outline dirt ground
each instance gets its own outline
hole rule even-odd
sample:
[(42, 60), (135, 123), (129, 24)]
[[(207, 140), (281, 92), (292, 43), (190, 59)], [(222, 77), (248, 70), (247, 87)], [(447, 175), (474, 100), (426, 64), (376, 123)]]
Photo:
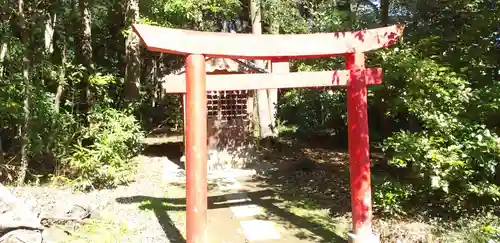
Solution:
[[(282, 140), (267, 147), (259, 149), (258, 160), (245, 170), (209, 171), (208, 226), (208, 242), (223, 243), (258, 242), (267, 243), (346, 242), (346, 235), (351, 227), (349, 174), (346, 149), (335, 149), (327, 147), (328, 143), (317, 142), (299, 142), (291, 140)], [(186, 242), (186, 220), (185, 175), (184, 164), (179, 161), (183, 151), (181, 141), (177, 138), (156, 137), (148, 140), (147, 147), (142, 155), (137, 158), (140, 162), (137, 173), (137, 180), (129, 185), (85, 194), (76, 194), (56, 188), (31, 187), (15, 189), (16, 193), (21, 197), (43, 207), (51, 206), (59, 197), (80, 201), (85, 200), (97, 207), (99, 212), (112, 216), (104, 221), (92, 222), (86, 226), (81, 234), (87, 239), (103, 239), (103, 228), (109, 236), (105, 242), (139, 242)], [(469, 242), (461, 236), (452, 240), (444, 240), (442, 230), (434, 224), (424, 219), (381, 217), (374, 215), (374, 230), (381, 234), (382, 242)], [(376, 162), (380, 157), (374, 154), (371, 162)], [(85, 240), (77, 242), (97, 242)], [(123, 240), (115, 241), (118, 237)]]
[[(299, 143), (292, 141), (282, 141), (267, 149), (261, 149), (258, 163), (249, 166), (257, 172), (250, 176), (237, 177), (237, 181), (241, 186), (235, 190), (222, 190), (224, 182), (210, 181), (209, 186), (210, 190), (209, 199), (209, 226), (212, 232), (217, 232), (218, 228), (229, 229), (234, 232), (239, 232), (243, 229), (234, 215), (234, 207), (248, 205), (261, 211), (252, 216), (253, 220), (273, 223), (274, 229), (281, 233), (281, 238), (268, 242), (346, 242), (346, 236), (351, 226), (349, 173), (347, 160), (348, 156), (345, 150), (328, 148), (321, 143)], [(381, 234), (382, 242), (442, 242), (435, 237), (436, 227), (417, 219), (404, 220), (399, 218), (383, 218), (375, 216), (374, 221), (374, 230)], [(185, 183), (169, 183), (169, 189), (165, 200), (170, 206), (165, 209), (173, 220), (177, 228), (181, 229), (179, 235), (185, 236), (184, 226), (185, 214), (181, 209), (185, 209)], [(227, 195), (241, 195), (250, 200), (241, 205), (228, 203)], [(224, 242), (240, 242), (242, 234), (237, 233), (235, 238)], [(380, 159), (375, 154), (373, 160)]]

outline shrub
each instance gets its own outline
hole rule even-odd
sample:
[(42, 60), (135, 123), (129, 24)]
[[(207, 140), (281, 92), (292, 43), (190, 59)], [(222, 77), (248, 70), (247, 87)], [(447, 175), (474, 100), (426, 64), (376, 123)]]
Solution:
[(346, 127), (347, 121), (345, 101), (345, 93), (339, 90), (299, 89), (292, 89), (285, 92), (282, 96), (278, 108), (278, 116), (279, 120), (283, 121), (283, 125), (293, 126), (297, 126), (297, 132), (301, 135), (319, 135), (323, 134), (344, 136), (346, 133)]
[(89, 116), (90, 125), (82, 131), (82, 135), (77, 144), (74, 148), (71, 156), (64, 160), (63, 166), (64, 174), (75, 181), (77, 186), (83, 189), (94, 188), (113, 187), (131, 180), (131, 172), (134, 168), (134, 164), (132, 158), (141, 151), (141, 146), (140, 141), (143, 136), (138, 122), (134, 116), (125, 113), (111, 108), (106, 108), (96, 107)]
[(447, 135), (434, 132), (420, 133), (400, 132), (386, 140), (385, 149), (391, 149), (392, 156), (389, 163), (394, 166), (408, 168), (413, 176), (411, 182), (418, 190), (420, 197), (439, 196), (447, 208), (459, 211), (469, 206), (473, 206), (470, 199), (482, 199), (481, 202), (492, 205), (500, 200), (500, 187), (495, 184), (496, 170), (500, 161), (500, 139), (484, 127), (461, 124), (459, 129), (450, 131)]
[(388, 181), (386, 177), (382, 178), (373, 177), (374, 190), (373, 193), (374, 206), (374, 210), (379, 213), (391, 215), (400, 215), (405, 214), (405, 203), (414, 195), (414, 191), (411, 185), (405, 184), (398, 182), (393, 182), (389, 180)]
[(398, 85), (402, 91), (392, 100), (398, 105), (394, 112), (405, 113), (415, 119), (413, 127), (398, 131), (384, 141), (384, 150), (389, 159), (389, 164), (396, 167), (404, 168), (411, 176), (404, 183), (411, 184), (415, 191), (412, 199), (425, 200), (432, 198), (433, 204), (454, 212), (474, 208), (478, 205), (493, 205), (500, 200), (500, 188), (497, 183), (500, 164), (500, 138), (494, 133), (476, 121), (468, 120), (467, 114), (473, 112), (467, 109), (471, 101), (475, 98), (468, 83), (465, 78), (457, 74), (450, 69), (429, 58), (423, 59), (408, 46), (394, 56), (385, 56), (386, 63), (391, 66), (385, 69), (390, 70), (386, 79), (389, 85)]
[[(29, 149), (30, 157), (34, 159), (46, 156), (51, 156), (56, 160), (68, 156), (71, 152), (69, 148), (76, 141), (75, 134), (78, 129), (78, 124), (74, 116), (65, 110), (56, 111), (55, 102), (55, 95), (49, 92), (46, 92), (40, 89), (34, 89), (32, 95), (32, 102), (33, 104), (31, 108), (30, 138)], [(53, 161), (44, 161), (43, 159), (40, 161), (44, 162), (45, 166), (52, 166)]]

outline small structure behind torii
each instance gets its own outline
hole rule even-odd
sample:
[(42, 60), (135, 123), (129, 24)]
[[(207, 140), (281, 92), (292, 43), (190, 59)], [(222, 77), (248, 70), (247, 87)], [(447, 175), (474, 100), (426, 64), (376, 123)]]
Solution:
[[(252, 141), (252, 135), (258, 128), (255, 122), (258, 118), (258, 113), (255, 104), (256, 99), (255, 90), (227, 90), (223, 91), (207, 91), (207, 129), (208, 169), (242, 168), (253, 161), (254, 157), (254, 149)], [(205, 59), (206, 75), (249, 74), (254, 73), (269, 73), (266, 69), (259, 68), (251, 61), (227, 58), (209, 58)], [(182, 93), (183, 121), (185, 123), (185, 87), (185, 66), (165, 77), (162, 83), (163, 89), (166, 93)]]

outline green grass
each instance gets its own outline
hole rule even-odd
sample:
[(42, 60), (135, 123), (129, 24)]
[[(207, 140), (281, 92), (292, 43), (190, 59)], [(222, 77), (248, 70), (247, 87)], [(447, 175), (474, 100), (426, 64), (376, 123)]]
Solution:
[(445, 228), (449, 228), (448, 232), (443, 235), (447, 240), (455, 242), (460, 242), (461, 239), (462, 242), (493, 243), (493, 242), (497, 243), (500, 242), (500, 219), (498, 216), (488, 215), (484, 215), (482, 216), (462, 219), (456, 222), (451, 223), (451, 225)]
[(113, 219), (111, 215), (100, 219), (93, 219), (85, 220), (83, 224), (77, 227), (74, 232), (70, 235), (63, 239), (61, 242), (68, 243), (106, 243), (127, 242), (127, 236), (134, 234), (134, 231), (124, 222), (119, 222)]
[(332, 217), (329, 213), (328, 209), (318, 209), (306, 208), (295, 206), (291, 206), (288, 210), (289, 212), (306, 220), (310, 222), (318, 225), (324, 229), (327, 229), (340, 236), (345, 239), (347, 239), (347, 234), (349, 230), (350, 224), (347, 218), (343, 217)]
[[(378, 218), (374, 220), (375, 230), (381, 233), (381, 238), (382, 242), (396, 242), (397, 238), (402, 239), (402, 242), (426, 242), (428, 243), (439, 242), (470, 243), (468, 242), (481, 243), (500, 243), (500, 217), (492, 215), (478, 215), (480, 216), (466, 218), (453, 222), (449, 222), (442, 219), (431, 222), (424, 222), (412, 219)], [(299, 204), (285, 201), (283, 201), (280, 206), (282, 208), (293, 214), (313, 223), (326, 230), (330, 230), (340, 236), (345, 236), (350, 229), (351, 225), (351, 219), (347, 216), (331, 216), (328, 209), (315, 208), (312, 202)], [(305, 237), (312, 234), (304, 230), (303, 233)]]

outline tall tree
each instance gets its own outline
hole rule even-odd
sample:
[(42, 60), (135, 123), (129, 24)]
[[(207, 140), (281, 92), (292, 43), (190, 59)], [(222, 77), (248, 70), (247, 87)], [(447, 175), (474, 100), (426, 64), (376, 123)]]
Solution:
[[(272, 131), (272, 135), (276, 137), (278, 134), (276, 127), (276, 121), (278, 101), (278, 89), (267, 89), (268, 96), (269, 110), (270, 116), (270, 120)], [(280, 34), (280, 23), (277, 9), (279, 9), (277, 0), (273, 0), (271, 3), (271, 9), (275, 10), (269, 12), (273, 13), (272, 16), (267, 16), (270, 20), (269, 27), (269, 34)], [(289, 72), (289, 62), (271, 62), (269, 67), (272, 73), (284, 73)]]
[[(260, 130), (260, 134), (261, 138), (265, 138), (273, 135), (271, 127), (271, 116), (269, 108), (269, 104), (267, 90), (257, 90), (257, 102), (259, 121)], [(262, 35), (261, 4), (259, 0), (250, 0), (250, 17), (252, 28), (252, 33), (256, 35)], [(264, 64), (262, 60), (257, 60), (256, 63), (260, 68), (264, 68)]]
[(46, 15), (45, 20), (45, 24), (44, 41), (46, 52), (51, 54), (53, 52), (54, 42), (54, 36), (55, 26), (57, 18), (56, 9), (55, 7), (58, 1), (53, 1), (55, 2), (52, 2), (49, 10), (50, 10)]
[(1, 42), (0, 53), (0, 78), (2, 78), (4, 73), (5, 60), (8, 48), (8, 46), (7, 42), (3, 42), (2, 44)]
[(29, 140), (29, 131), (30, 106), (31, 86), (29, 74), (30, 64), (30, 49), (28, 46), (29, 39), (28, 38), (29, 31), (28, 30), (28, 25), (26, 20), (25, 11), (30, 12), (25, 5), (24, 0), (18, 0), (18, 27), (19, 25), (21, 43), (23, 44), (24, 48), (24, 54), (22, 60), (22, 69), (23, 91), (23, 110), (24, 120), (22, 126), (20, 127), (21, 147), (21, 160), (17, 182), (18, 185), (23, 185), (25, 180), (28, 167), (28, 151), (27, 151)]
[(389, 4), (390, 4), (389, 0), (380, 0), (381, 4), (381, 23), (383, 26), (387, 26), (389, 23)]
[[(138, 96), (139, 92), (141, 71), (140, 70), (141, 65), (140, 58), (140, 42), (138, 37), (133, 31), (129, 31), (126, 43), (126, 63), (125, 80), (124, 87), (125, 99), (130, 100), (135, 100)], [(127, 26), (135, 23), (139, 23), (139, 0), (129, 0), (127, 4), (126, 11), (126, 20), (125, 22)]]
[(83, 76), (79, 86), (81, 94), (80, 105), (80, 110), (83, 114), (85, 122), (88, 122), (88, 113), (90, 109), (91, 104), (90, 95), (90, 76), (93, 71), (92, 58), (92, 50), (91, 27), (91, 13), (89, 7), (89, 0), (78, 0), (78, 7), (80, 15), (80, 25), (81, 29), (80, 42), (80, 54), (81, 62), (85, 69), (83, 72)]

